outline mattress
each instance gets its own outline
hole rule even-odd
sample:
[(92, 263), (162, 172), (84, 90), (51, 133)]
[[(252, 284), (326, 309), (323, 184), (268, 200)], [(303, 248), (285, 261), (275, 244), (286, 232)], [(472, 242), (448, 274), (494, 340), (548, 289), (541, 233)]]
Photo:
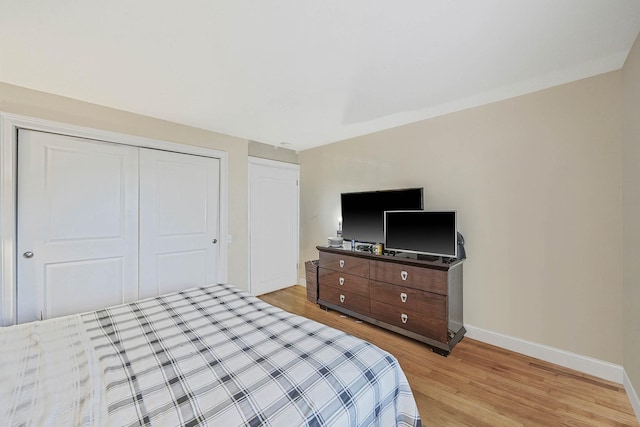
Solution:
[(420, 426), (421, 421), (409, 384), (396, 359), (388, 353), (367, 342), (313, 321), (280, 310), (230, 285), (213, 285), (76, 315), (8, 327), (0, 329), (0, 425), (175, 426), (324, 426)]

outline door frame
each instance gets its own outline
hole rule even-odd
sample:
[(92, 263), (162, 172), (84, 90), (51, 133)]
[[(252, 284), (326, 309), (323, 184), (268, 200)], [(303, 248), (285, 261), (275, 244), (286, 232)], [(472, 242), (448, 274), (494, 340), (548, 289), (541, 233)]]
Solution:
[[(16, 321), (17, 264), (17, 159), (18, 129), (39, 131), (138, 147), (217, 158), (220, 162), (219, 242), (227, 242), (228, 226), (228, 153), (224, 151), (107, 131), (93, 128), (79, 126), (14, 114), (0, 112), (0, 326), (14, 325)], [(218, 283), (227, 283), (227, 269), (228, 249), (227, 244), (221, 244), (218, 251)]]
[(300, 187), (299, 183), (300, 179), (300, 165), (286, 162), (267, 159), (250, 156), (248, 158), (248, 229), (248, 248), (247, 252), (248, 268), (248, 289), (249, 293), (253, 294), (251, 275), (251, 204), (251, 165), (256, 165), (295, 170), (297, 173), (297, 214), (296, 237), (297, 250), (296, 263), (296, 276), (298, 275), (300, 254)]

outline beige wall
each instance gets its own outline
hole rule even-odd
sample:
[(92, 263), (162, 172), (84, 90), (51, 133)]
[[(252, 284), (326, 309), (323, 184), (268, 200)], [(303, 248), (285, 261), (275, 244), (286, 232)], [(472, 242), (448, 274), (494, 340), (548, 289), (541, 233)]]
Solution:
[(229, 245), (228, 268), (228, 281), (244, 289), (248, 289), (247, 238), (248, 202), (247, 183), (248, 165), (247, 167), (248, 145), (247, 140), (122, 111), (6, 84), (0, 82), (0, 111), (127, 134), (226, 151), (229, 156), (229, 200), (228, 221), (229, 231), (234, 241)]
[(317, 258), (316, 245), (326, 243), (326, 237), (334, 234), (340, 210), (340, 192), (424, 186), (426, 209), (456, 209), (459, 216), (459, 230), (465, 235), (468, 259), (464, 271), (464, 319), (466, 324), (619, 364), (622, 360), (622, 316), (620, 110), (620, 72), (613, 72), (531, 94), (301, 152), (301, 261)]
[(248, 151), (249, 156), (295, 164), (299, 164), (299, 157), (296, 151), (271, 145), (249, 140)]
[(623, 309), (624, 367), (637, 393), (640, 393), (640, 36), (636, 41), (625, 63), (622, 72), (622, 193), (623, 242)]

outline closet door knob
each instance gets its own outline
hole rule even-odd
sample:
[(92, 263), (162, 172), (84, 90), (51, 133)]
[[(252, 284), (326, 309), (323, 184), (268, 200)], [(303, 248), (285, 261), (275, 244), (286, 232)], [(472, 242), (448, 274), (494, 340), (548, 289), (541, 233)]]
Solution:
[(34, 256), (33, 252), (29, 251), (28, 251), (23, 254), (24, 259), (25, 258), (32, 258)]
[(212, 241), (213, 244), (216, 244), (217, 243), (217, 239), (215, 237)]

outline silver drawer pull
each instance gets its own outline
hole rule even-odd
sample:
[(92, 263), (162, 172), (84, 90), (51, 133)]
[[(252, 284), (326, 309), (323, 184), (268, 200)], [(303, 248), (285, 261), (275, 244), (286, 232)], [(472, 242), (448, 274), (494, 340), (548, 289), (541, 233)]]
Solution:
[(400, 298), (403, 303), (405, 303), (407, 301), (407, 297), (408, 297), (406, 293), (400, 293)]
[(340, 296), (340, 299), (341, 303), (344, 303), (345, 299), (345, 297), (342, 293)]
[(344, 260), (340, 259), (339, 262), (340, 267), (343, 268), (345, 263)]
[(408, 315), (403, 313), (401, 315), (401, 319), (403, 324), (406, 324), (408, 320)]
[(408, 277), (408, 272), (406, 271), (401, 271), (401, 279), (404, 281), (406, 281)]
[(339, 278), (339, 283), (340, 285), (344, 285), (345, 279), (342, 277)]

